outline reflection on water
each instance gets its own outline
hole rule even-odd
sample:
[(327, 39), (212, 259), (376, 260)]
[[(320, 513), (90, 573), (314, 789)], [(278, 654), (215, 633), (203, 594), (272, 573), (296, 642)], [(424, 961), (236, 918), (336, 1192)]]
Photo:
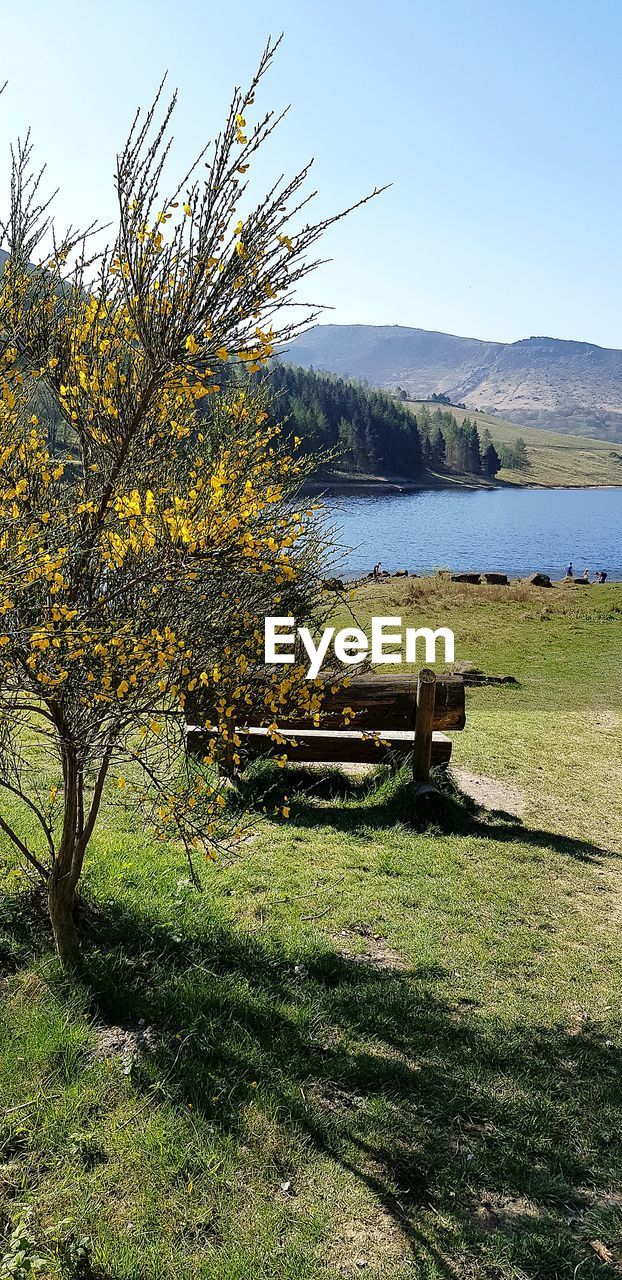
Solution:
[(331, 496), (328, 500), (330, 523), (338, 527), (340, 544), (349, 549), (342, 571), (354, 574), (369, 571), (378, 560), (387, 571), (406, 569), (419, 573), (445, 567), (458, 571), (501, 571), (517, 577), (540, 570), (558, 578), (572, 559), (576, 573), (605, 569), (611, 579), (622, 579), (622, 489), (519, 489), (471, 490), (465, 489), (393, 494)]

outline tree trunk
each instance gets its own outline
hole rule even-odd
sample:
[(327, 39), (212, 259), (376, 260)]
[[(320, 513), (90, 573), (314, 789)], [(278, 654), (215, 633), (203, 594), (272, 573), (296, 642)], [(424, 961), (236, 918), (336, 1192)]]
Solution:
[(80, 960), (80, 947), (73, 914), (75, 895), (75, 887), (67, 874), (62, 875), (57, 864), (53, 870), (48, 883), (48, 903), (55, 944), (62, 967), (67, 971), (73, 971), (78, 967)]
[(88, 815), (85, 822), (84, 803), (84, 782), (83, 767), (78, 761), (76, 748), (62, 723), (60, 728), (63, 737), (64, 813), (62, 834), (48, 883), (48, 906), (56, 947), (63, 969), (72, 972), (80, 966), (81, 952), (74, 917), (75, 892), (82, 870), (85, 852), (96, 822), (111, 755), (111, 744), (107, 747), (101, 760)]
[(76, 970), (80, 960), (80, 948), (73, 913), (76, 883), (79, 875), (74, 866), (76, 848), (80, 778), (74, 745), (67, 735), (63, 750), (64, 796), (65, 803), (62, 835), (48, 884), (48, 899), (49, 911), (56, 947), (62, 967), (68, 971)]

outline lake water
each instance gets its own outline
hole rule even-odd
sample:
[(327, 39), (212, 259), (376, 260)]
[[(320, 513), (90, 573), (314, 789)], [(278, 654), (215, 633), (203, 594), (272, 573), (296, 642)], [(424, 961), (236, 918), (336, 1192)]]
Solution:
[(338, 529), (340, 545), (351, 548), (340, 571), (347, 575), (368, 572), (378, 560), (389, 571), (406, 569), (420, 574), (444, 567), (457, 571), (499, 571), (520, 577), (539, 570), (561, 578), (570, 559), (577, 573), (605, 569), (611, 579), (622, 580), (622, 489), (466, 489), (462, 490), (424, 490), (405, 494), (333, 495), (327, 499), (331, 523)]

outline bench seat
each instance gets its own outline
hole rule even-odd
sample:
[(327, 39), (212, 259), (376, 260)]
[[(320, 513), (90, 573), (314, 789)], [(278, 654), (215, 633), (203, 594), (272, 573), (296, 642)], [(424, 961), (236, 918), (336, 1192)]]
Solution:
[[(374, 731), (313, 729), (279, 729), (279, 736), (284, 742), (275, 742), (267, 728), (257, 727), (239, 728), (235, 731), (241, 739), (240, 753), (245, 757), (255, 757), (263, 754), (280, 756), (301, 762), (336, 763), (342, 762), (363, 763), (377, 763), (384, 760), (388, 752), (406, 757), (414, 750), (415, 730), (378, 730)], [(217, 734), (217, 730), (209, 730), (200, 726), (188, 725), (185, 733), (188, 752), (198, 755)], [(432, 736), (432, 765), (447, 765), (450, 761), (452, 746), (451, 739), (441, 732), (435, 731)]]

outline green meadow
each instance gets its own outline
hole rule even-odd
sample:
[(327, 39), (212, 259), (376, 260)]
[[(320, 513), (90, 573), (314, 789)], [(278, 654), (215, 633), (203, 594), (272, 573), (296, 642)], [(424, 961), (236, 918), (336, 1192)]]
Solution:
[[(498, 474), (497, 481), (523, 486), (567, 487), (622, 486), (622, 448), (609, 441), (563, 434), (555, 431), (523, 426), (480, 411), (460, 410), (450, 406), (440, 405), (441, 409), (452, 413), (459, 423), (466, 416), (477, 423), (480, 438), (485, 429), (489, 430), (496, 443), (512, 445), (519, 436), (526, 442), (530, 464), (529, 469), (524, 471), (502, 469)], [(410, 406), (415, 413), (425, 403), (432, 414), (438, 406), (430, 401), (411, 401)]]
[(372, 614), (401, 614), (405, 625), (444, 624), (455, 629), (457, 658), (514, 682), (467, 687), (467, 728), (454, 736), (454, 770), (423, 815), (414, 806), (407, 768), (350, 772), (254, 764), (228, 796), (231, 809), (248, 804), (255, 818), (246, 844), (204, 868), (202, 893), (193, 889), (179, 848), (154, 843), (117, 793), (109, 797), (83, 883), (84, 972), (75, 984), (62, 976), (52, 951), (44, 905), (4, 846), (0, 858), (0, 1276), (117, 1280), (328, 1280), (361, 1275), (380, 1280), (545, 1280), (614, 1278), (622, 1268), (622, 1045), (620, 1040), (622, 839), (622, 587), (471, 587), (436, 579), (398, 579), (357, 589), (351, 603), (363, 626)]

